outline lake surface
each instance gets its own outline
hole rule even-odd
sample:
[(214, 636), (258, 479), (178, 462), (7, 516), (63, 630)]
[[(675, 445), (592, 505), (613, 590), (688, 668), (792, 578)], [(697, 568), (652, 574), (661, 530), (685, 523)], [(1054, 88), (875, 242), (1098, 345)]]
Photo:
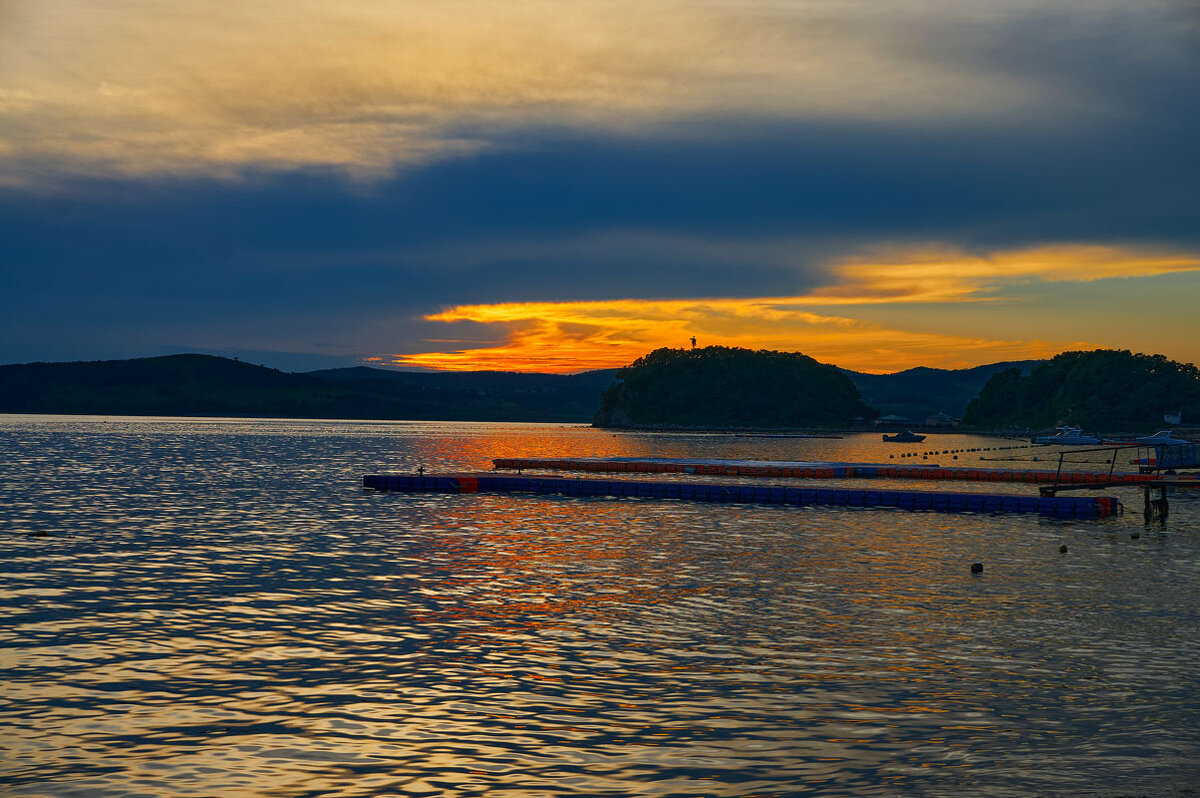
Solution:
[[(0, 416), (0, 785), (13, 796), (349, 796), (1192, 795), (1200, 774), (1200, 496), (1173, 491), (1169, 520), (1145, 525), (1138, 491), (1114, 490), (1131, 512), (1099, 521), (861, 509), (692, 504), (670, 501), (488, 495), (410, 495), (362, 491), (361, 475), (385, 471), (484, 469), (499, 456), (671, 456), (884, 462), (899, 452), (938, 450), (927, 461), (959, 466), (997, 457), (1032, 457), (1007, 441), (946, 435), (902, 451), (871, 434), (836, 440), (616, 433), (557, 425)], [(1033, 493), (1034, 486), (876, 481), (879, 487)]]

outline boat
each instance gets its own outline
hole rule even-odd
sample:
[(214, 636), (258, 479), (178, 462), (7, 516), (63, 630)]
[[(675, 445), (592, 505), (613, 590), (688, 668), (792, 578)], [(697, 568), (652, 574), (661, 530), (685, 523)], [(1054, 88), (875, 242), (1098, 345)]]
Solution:
[(884, 442), (918, 443), (923, 442), (926, 436), (916, 434), (908, 430), (890, 436), (885, 434), (882, 437)]
[(1138, 445), (1149, 446), (1170, 446), (1190, 444), (1194, 442), (1187, 439), (1174, 437), (1171, 430), (1162, 430), (1151, 435), (1138, 437), (1134, 440)]
[(1084, 445), (1099, 445), (1103, 442), (1101, 437), (1085, 434), (1080, 427), (1059, 427), (1054, 435), (1039, 435), (1032, 438), (1032, 443), (1052, 445), (1069, 445), (1073, 446)]

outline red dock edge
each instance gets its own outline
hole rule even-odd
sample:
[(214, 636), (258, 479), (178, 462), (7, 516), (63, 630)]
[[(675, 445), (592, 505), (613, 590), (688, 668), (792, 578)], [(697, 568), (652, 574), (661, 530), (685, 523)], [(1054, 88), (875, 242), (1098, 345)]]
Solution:
[(957, 481), (979, 481), (1069, 485), (1086, 484), (1137, 484), (1157, 479), (1153, 474), (1094, 472), (1057, 472), (1052, 470), (967, 468), (932, 466), (872, 465), (845, 463), (787, 466), (765, 463), (761, 465), (743, 464), (736, 465), (702, 461), (573, 459), (567, 458), (497, 458), (492, 461), (496, 469), (526, 469), (561, 470), (612, 473), (689, 473), (722, 476), (816, 478), (890, 478)]
[(363, 489), (407, 492), (492, 493), (660, 499), (715, 502), (774, 504), (797, 506), (839, 506), (941, 512), (1037, 514), (1056, 518), (1095, 519), (1116, 514), (1119, 505), (1115, 498), (1091, 496), (1049, 497), (943, 492), (807, 488), (699, 482), (656, 482), (645, 480), (621, 480), (479, 473), (434, 475), (388, 474), (364, 475)]

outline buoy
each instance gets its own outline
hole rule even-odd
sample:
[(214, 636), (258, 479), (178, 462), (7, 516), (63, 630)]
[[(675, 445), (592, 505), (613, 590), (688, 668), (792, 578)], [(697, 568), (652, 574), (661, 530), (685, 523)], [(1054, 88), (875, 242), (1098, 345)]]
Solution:
[(971, 574), (977, 574), (982, 573), (983, 569), (983, 564), (978, 562), (971, 564)]
[(1065, 553), (1069, 550), (1066, 544), (1062, 544), (1059, 548), (1059, 552), (1061, 553)]

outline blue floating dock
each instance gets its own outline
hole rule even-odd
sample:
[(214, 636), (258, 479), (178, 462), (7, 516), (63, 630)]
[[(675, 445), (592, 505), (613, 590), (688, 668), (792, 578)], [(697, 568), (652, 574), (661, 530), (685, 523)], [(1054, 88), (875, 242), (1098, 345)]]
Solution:
[(1116, 498), (1092, 496), (1030, 496), (972, 493), (796, 487), (700, 482), (594, 479), (483, 473), (429, 475), (417, 474), (380, 474), (363, 476), (363, 487), (367, 489), (407, 492), (491, 493), (665, 499), (692, 501), (773, 504), (797, 506), (835, 506), (889, 508), (917, 511), (985, 513), (1017, 513), (1076, 519), (1096, 519), (1114, 514), (1119, 506)]

